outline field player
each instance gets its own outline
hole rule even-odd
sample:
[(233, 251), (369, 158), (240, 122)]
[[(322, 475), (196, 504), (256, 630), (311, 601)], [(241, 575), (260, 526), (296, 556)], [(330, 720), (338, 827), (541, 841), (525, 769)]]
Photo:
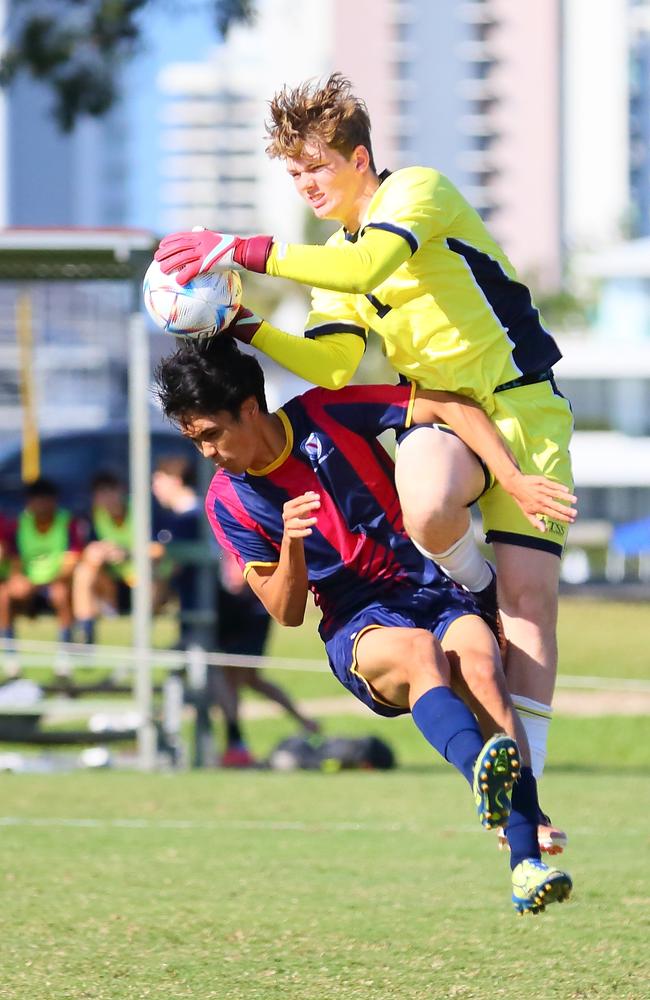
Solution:
[[(349, 381), (361, 361), (369, 329), (381, 335), (386, 356), (397, 372), (422, 387), (456, 391), (479, 402), (507, 440), (523, 471), (541, 473), (572, 488), (568, 447), (573, 425), (570, 406), (556, 387), (551, 366), (562, 357), (556, 343), (544, 328), (529, 293), (479, 217), (447, 178), (434, 169), (414, 167), (378, 174), (373, 161), (368, 112), (344, 77), (334, 73), (323, 86), (312, 82), (277, 94), (271, 102), (267, 153), (284, 161), (297, 191), (318, 218), (341, 222), (341, 228), (322, 246), (287, 245), (262, 236), (246, 239), (207, 230), (166, 236), (156, 254), (164, 271), (175, 271), (181, 284), (213, 266), (239, 267), (313, 285), (312, 304), (303, 339), (288, 335), (243, 308), (230, 332), (236, 337), (254, 345), (295, 373), (323, 387), (338, 388)], [(557, 666), (556, 621), (560, 561), (566, 538), (566, 523), (553, 515), (531, 524), (499, 483), (494, 483), (479, 499), (487, 542), (493, 542), (498, 582), (498, 597), (508, 649), (506, 668), (509, 689), (529, 735), (536, 777), (542, 776)], [(402, 442), (397, 461), (397, 484), (407, 530), (415, 543), (496, 617), (496, 582), (473, 537), (467, 507), (478, 497), (465, 451), (453, 436), (422, 427)], [(562, 849), (566, 837), (541, 816), (540, 833), (551, 853)]]
[[(404, 530), (391, 459), (376, 439), (387, 428), (400, 432), (416, 421), (457, 423), (458, 411), (485, 441), (484, 454), (496, 470), (511, 461), (501, 439), (478, 406), (443, 393), (415, 392), (415, 385), (354, 387), (334, 392), (318, 388), (291, 400), (275, 414), (267, 411), (262, 370), (254, 356), (242, 354), (232, 338), (216, 337), (204, 345), (186, 345), (160, 363), (156, 375), (163, 411), (217, 468), (205, 504), (217, 541), (235, 554), (254, 593), (278, 622), (289, 626), (302, 624), (309, 589), (323, 613), (320, 629), (332, 670), (343, 685), (375, 712), (389, 717), (409, 712), (426, 740), (463, 774), (473, 788), (479, 818), (486, 828), (505, 824), (511, 855), (513, 903), (518, 912), (540, 912), (547, 903), (566, 899), (572, 887), (568, 874), (541, 863), (537, 836), (538, 800), (525, 734), (508, 694), (496, 642), (470, 594), (453, 583), (414, 547)], [(485, 744), (476, 717), (450, 686), (453, 673), (492, 734)], [(516, 735), (520, 739), (523, 767), (519, 761)]]

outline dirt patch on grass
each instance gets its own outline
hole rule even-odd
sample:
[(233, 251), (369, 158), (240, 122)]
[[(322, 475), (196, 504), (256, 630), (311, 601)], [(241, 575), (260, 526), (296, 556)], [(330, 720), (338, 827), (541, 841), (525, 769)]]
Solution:
[[(650, 715), (650, 692), (594, 691), (576, 691), (560, 690), (556, 692), (554, 708), (556, 715), (579, 717), (594, 717), (610, 715), (631, 716)], [(304, 712), (317, 718), (334, 715), (367, 714), (368, 709), (353, 697), (343, 696), (308, 699), (301, 701), (301, 707)], [(282, 713), (282, 709), (271, 703), (260, 701), (246, 700), (242, 706), (244, 719), (258, 719), (274, 717)]]

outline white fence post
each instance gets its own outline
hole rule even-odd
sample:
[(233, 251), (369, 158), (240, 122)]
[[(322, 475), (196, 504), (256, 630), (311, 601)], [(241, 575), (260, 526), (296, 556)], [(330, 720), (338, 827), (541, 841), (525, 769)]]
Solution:
[(148, 337), (144, 316), (134, 312), (129, 319), (129, 430), (130, 452), (130, 485), (134, 540), (134, 556), (136, 583), (133, 589), (133, 647), (137, 655), (135, 683), (136, 704), (140, 719), (138, 731), (138, 760), (141, 770), (152, 771), (156, 762), (156, 735), (153, 717), (152, 669), (151, 656), (152, 578), (150, 550), (151, 530), (151, 516), (150, 483), (151, 476), (149, 398), (150, 366)]

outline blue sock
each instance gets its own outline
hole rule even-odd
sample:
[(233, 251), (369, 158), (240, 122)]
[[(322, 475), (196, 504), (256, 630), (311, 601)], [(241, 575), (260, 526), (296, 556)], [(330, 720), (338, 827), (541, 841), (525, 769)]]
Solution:
[(511, 854), (510, 862), (512, 870), (523, 860), (527, 858), (541, 859), (537, 831), (539, 807), (536, 782), (531, 767), (522, 767), (519, 779), (514, 782), (512, 797), (512, 810), (506, 830), (506, 834)]
[(81, 631), (84, 643), (89, 644), (94, 644), (95, 640), (95, 619), (84, 619), (78, 621), (78, 625)]
[(425, 738), (440, 754), (463, 774), (471, 786), (473, 779), (473, 767), (484, 743), (475, 716), (456, 694), (447, 687), (439, 686), (429, 690), (416, 701), (411, 710), (413, 720)]
[(6, 640), (11, 640), (15, 638), (14, 627), (9, 627), (9, 628), (1, 630), (1, 637)]
[(71, 627), (61, 627), (59, 630), (59, 641), (64, 643), (68, 643), (72, 641), (72, 631)]

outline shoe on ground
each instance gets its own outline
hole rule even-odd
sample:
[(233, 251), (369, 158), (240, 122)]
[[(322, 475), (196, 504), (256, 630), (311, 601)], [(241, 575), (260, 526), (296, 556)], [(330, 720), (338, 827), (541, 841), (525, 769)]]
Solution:
[(222, 755), (220, 763), (222, 767), (231, 768), (246, 768), (255, 766), (255, 760), (247, 747), (242, 745), (228, 747)]
[(512, 902), (516, 912), (522, 915), (526, 913), (541, 913), (549, 903), (562, 902), (568, 898), (572, 890), (572, 881), (568, 873), (550, 867), (538, 859), (525, 859), (516, 866), (512, 873)]
[(500, 613), (498, 608), (496, 571), (492, 564), (488, 563), (491, 574), (491, 581), (482, 591), (469, 591), (479, 607), (481, 615), (490, 628), (497, 640), (502, 657), (507, 653), (507, 642)]
[(516, 742), (505, 734), (501, 733), (493, 736), (486, 742), (474, 765), (473, 788), (478, 817), (485, 830), (507, 825), (511, 810), (512, 785), (519, 775), (520, 767), (519, 751)]

